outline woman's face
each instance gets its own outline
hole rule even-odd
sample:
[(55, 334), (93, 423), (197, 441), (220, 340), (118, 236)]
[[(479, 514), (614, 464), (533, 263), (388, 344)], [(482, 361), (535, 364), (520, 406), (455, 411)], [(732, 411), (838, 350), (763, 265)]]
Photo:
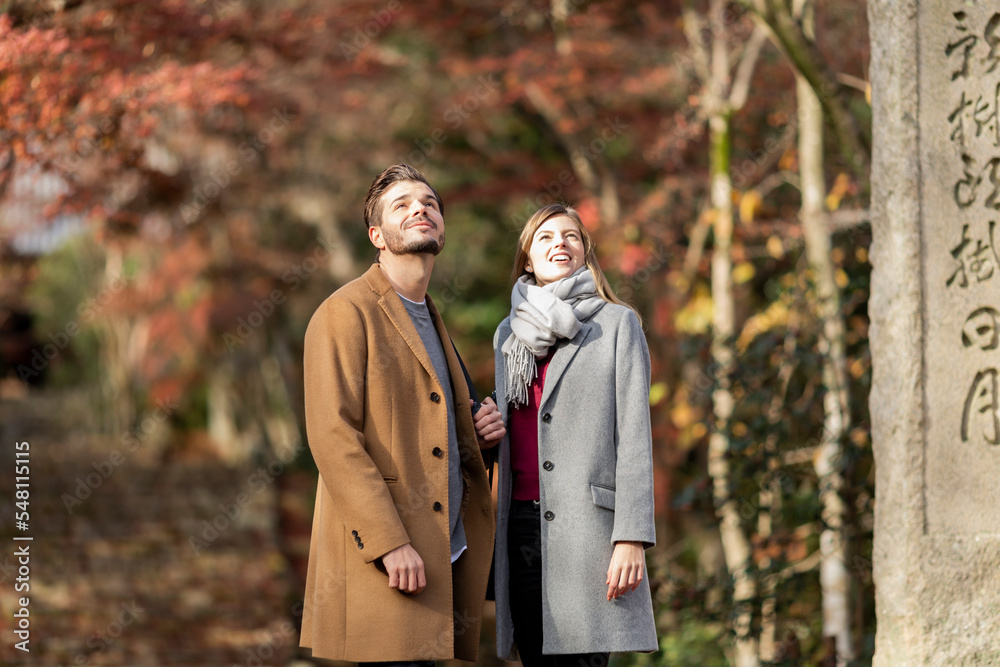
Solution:
[(528, 253), (528, 260), (525, 268), (534, 275), (537, 285), (543, 286), (571, 275), (584, 265), (584, 245), (581, 232), (576, 222), (566, 216), (557, 216), (546, 221), (536, 230), (532, 238)]

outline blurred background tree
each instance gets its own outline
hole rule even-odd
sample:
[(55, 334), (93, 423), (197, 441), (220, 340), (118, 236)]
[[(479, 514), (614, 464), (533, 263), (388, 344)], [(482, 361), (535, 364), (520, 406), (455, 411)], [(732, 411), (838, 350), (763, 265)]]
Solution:
[[(35, 519), (49, 533), (46, 551), (88, 555), (79, 576), (63, 569), (65, 592), (39, 592), (34, 599), (50, 625), (42, 650), (52, 660), (168, 665), (186, 655), (171, 638), (184, 636), (204, 665), (236, 661), (287, 664), (301, 655), (280, 622), (297, 623), (315, 480), (302, 418), (302, 338), (311, 313), (330, 292), (361, 273), (374, 258), (362, 221), (363, 197), (372, 179), (387, 165), (405, 161), (423, 170), (444, 196), (449, 235), (429, 290), (482, 391), (492, 388), (492, 333), (509, 308), (509, 273), (518, 232), (531, 213), (554, 199), (574, 205), (597, 240), (599, 258), (619, 294), (644, 314), (654, 370), (651, 390), (659, 543), (648, 555), (662, 651), (615, 658), (622, 664), (869, 665), (875, 628), (870, 571), (873, 481), (867, 410), (868, 384), (867, 41), (864, 3), (576, 0), (358, 1), (164, 0), (0, 1), (0, 369), (4, 442), (30, 438), (47, 475), (34, 477)], [(165, 613), (144, 615), (114, 643), (101, 640), (103, 612), (128, 596)], [(122, 591), (93, 582), (93, 573), (118, 571), (125, 562), (138, 569)], [(169, 559), (173, 584), (161, 589), (139, 573)], [(94, 489), (87, 481), (116, 450), (125, 458)], [(229, 517), (240, 492), (252, 501)], [(493, 662), (485, 632), (483, 664)], [(811, 93), (823, 113), (808, 113)]]

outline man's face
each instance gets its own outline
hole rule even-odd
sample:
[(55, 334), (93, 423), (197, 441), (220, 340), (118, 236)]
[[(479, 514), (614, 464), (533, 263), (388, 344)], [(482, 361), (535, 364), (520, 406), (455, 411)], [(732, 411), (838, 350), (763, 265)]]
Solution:
[(437, 255), (443, 248), (445, 240), (444, 220), (433, 192), (425, 183), (406, 181), (394, 184), (382, 196), (382, 225), (370, 227), (369, 234), (372, 243), (383, 251), (394, 255), (421, 254)]

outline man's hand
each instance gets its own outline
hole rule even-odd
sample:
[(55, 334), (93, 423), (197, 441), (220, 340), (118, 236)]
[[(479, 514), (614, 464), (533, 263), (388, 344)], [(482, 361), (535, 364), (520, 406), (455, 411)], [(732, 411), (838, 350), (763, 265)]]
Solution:
[(412, 546), (408, 543), (385, 554), (382, 558), (382, 562), (389, 576), (389, 587), (398, 589), (402, 592), (413, 594), (420, 593), (426, 586), (426, 578), (422, 559)]
[(607, 596), (609, 601), (636, 589), (642, 580), (644, 572), (644, 551), (641, 542), (633, 541), (616, 542), (610, 565), (608, 569), (606, 582), (609, 586)]
[[(501, 414), (492, 398), (488, 397), (483, 401), (479, 410), (474, 416), (474, 421), (480, 448), (487, 449), (494, 447), (500, 442), (506, 433)], [(474, 402), (470, 398), (470, 407)]]

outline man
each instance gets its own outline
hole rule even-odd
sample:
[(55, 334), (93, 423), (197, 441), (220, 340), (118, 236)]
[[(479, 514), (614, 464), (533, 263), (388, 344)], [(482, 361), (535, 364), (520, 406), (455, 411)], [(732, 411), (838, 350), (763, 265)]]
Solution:
[(492, 556), (495, 526), (490, 489), (480, 450), (497, 444), (505, 432), (499, 412), (489, 398), (473, 418), (469, 388), (458, 355), (427, 290), (435, 258), (445, 244), (443, 202), (421, 173), (406, 164), (387, 168), (371, 185), (364, 206), (370, 242), (378, 249), (378, 261), (364, 275), (336, 291), (320, 305), (307, 328), (304, 351), (305, 404), (308, 441), (319, 471), (305, 598), (301, 645), (312, 648), (314, 656), (342, 660), (404, 664), (441, 659), (477, 660), (482, 611)]

